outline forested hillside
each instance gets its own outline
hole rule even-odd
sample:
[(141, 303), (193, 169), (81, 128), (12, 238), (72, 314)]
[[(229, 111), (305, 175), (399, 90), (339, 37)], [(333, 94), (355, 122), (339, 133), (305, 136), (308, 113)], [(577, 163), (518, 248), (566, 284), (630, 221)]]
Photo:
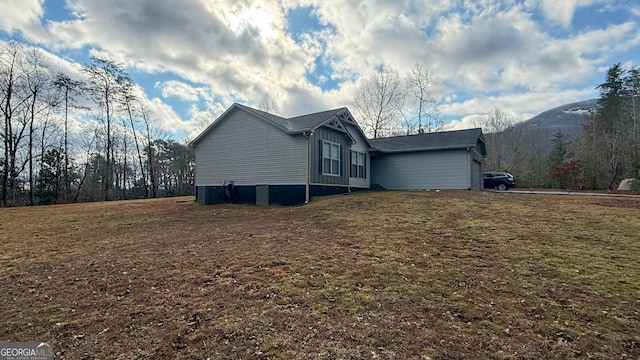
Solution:
[(53, 69), (46, 65), (43, 53), (22, 43), (14, 41), (0, 44), (0, 178), (0, 206), (12, 206), (181, 195), (193, 194), (194, 157), (191, 149), (185, 144), (161, 137), (148, 110), (136, 94), (138, 89), (122, 66), (108, 59), (94, 57), (81, 69), (82, 78), (74, 78), (59, 69)]
[(527, 121), (517, 124), (511, 121), (506, 114), (496, 109), (490, 115), (489, 125), (494, 125), (486, 135), (489, 155), (485, 166), (487, 170), (505, 170), (514, 174), (520, 186), (584, 189), (615, 189), (623, 178), (639, 177), (640, 163), (640, 70), (634, 67), (626, 69), (620, 64), (614, 64), (608, 71), (604, 82), (596, 87), (601, 92), (598, 99), (569, 104), (549, 110)]

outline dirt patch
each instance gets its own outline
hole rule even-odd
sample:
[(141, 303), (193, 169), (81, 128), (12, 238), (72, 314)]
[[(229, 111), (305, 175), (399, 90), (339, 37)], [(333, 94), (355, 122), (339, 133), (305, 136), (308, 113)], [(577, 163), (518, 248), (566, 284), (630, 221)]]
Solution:
[(187, 198), (0, 209), (0, 339), (8, 341), (54, 341), (58, 359), (191, 359), (195, 358), (258, 359), (330, 359), (334, 358), (429, 359), (640, 358), (640, 281), (637, 200), (624, 198), (545, 196), (458, 191), (442, 192), (380, 192), (318, 198), (304, 207), (198, 206)]

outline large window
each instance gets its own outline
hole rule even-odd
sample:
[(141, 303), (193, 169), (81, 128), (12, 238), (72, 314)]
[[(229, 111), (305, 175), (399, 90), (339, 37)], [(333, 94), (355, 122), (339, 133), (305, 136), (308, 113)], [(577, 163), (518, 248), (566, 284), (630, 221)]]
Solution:
[(350, 177), (355, 178), (366, 178), (366, 173), (365, 162), (366, 157), (364, 153), (357, 152), (355, 151), (351, 151), (351, 172)]
[(323, 163), (322, 168), (322, 175), (331, 175), (340, 176), (340, 170), (341, 166), (340, 161), (340, 145), (332, 142), (323, 141), (322, 159)]

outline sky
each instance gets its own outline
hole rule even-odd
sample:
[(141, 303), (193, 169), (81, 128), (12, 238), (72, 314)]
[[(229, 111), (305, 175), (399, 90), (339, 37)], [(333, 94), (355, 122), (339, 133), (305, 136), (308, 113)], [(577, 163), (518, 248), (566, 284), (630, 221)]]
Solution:
[(289, 117), (346, 106), (353, 110), (355, 84), (381, 64), (388, 64), (404, 77), (416, 63), (432, 71), (440, 80), (434, 94), (441, 99), (440, 112), (453, 129), (475, 127), (494, 107), (523, 120), (556, 106), (598, 97), (597, 85), (603, 82), (606, 71), (612, 64), (635, 65), (640, 54), (640, 4), (638, 0), (351, 0), (179, 0), (0, 0), (0, 41), (20, 39), (43, 50), (50, 65), (80, 78), (80, 68), (94, 56), (105, 57), (123, 65), (139, 88), (139, 92), (160, 128), (175, 139), (194, 137), (234, 102), (257, 107), (266, 93), (274, 100), (282, 116)]

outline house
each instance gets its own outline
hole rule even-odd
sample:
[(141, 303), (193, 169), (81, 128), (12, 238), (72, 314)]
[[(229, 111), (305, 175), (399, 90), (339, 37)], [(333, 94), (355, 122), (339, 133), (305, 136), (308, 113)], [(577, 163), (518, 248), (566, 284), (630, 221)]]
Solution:
[(371, 182), (385, 188), (402, 190), (421, 189), (464, 189), (483, 190), (483, 165), (484, 159), (487, 154), (483, 134), (480, 128), (473, 129), (371, 139), (372, 148), (370, 152), (372, 156), (371, 165)]
[(482, 164), (486, 152), (481, 129), (476, 129), (434, 134), (425, 134), (368, 140), (347, 107), (290, 118), (282, 117), (239, 104), (234, 104), (190, 143), (195, 148), (196, 174), (196, 200), (201, 204), (236, 202), (240, 203), (293, 205), (307, 202), (313, 196), (344, 193), (370, 188), (373, 183), (389, 189), (480, 189), (482, 185)]
[(239, 104), (234, 104), (196, 138), (191, 143), (195, 150), (196, 172), (196, 200), (202, 204), (229, 202), (290, 205), (304, 203), (314, 196), (343, 193), (370, 187), (368, 165), (370, 161), (369, 149), (371, 145), (346, 107), (287, 119)]

